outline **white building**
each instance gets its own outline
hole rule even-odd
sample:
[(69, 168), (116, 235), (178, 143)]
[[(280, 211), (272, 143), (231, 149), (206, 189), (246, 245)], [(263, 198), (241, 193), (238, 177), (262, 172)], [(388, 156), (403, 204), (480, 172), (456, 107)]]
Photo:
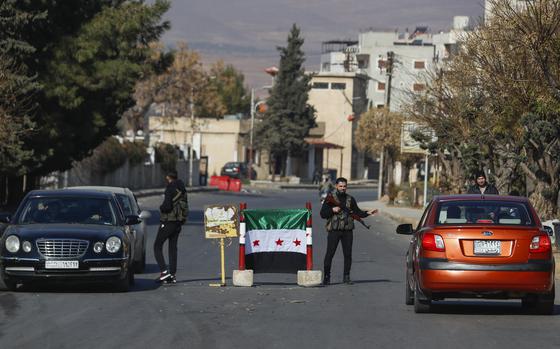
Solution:
[[(323, 43), (323, 53), (321, 59), (321, 72), (341, 73), (346, 72), (357, 72), (367, 75), (369, 80), (367, 94), (370, 108), (381, 108), (389, 104), (391, 111), (399, 111), (413, 92), (421, 92), (425, 87), (426, 75), (435, 65), (452, 57), (458, 51), (458, 41), (468, 28), (470, 18), (462, 16), (456, 16), (453, 22), (453, 29), (448, 32), (430, 33), (427, 27), (417, 27), (413, 32), (385, 31), (368, 30), (359, 34), (358, 41), (330, 41)], [(391, 65), (392, 56), (392, 74), (387, 70)], [(391, 78), (391, 82), (389, 87), (389, 74)]]

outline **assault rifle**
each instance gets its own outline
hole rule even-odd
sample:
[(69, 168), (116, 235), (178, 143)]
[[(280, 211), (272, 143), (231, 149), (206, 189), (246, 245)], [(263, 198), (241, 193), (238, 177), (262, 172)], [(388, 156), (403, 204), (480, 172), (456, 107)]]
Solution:
[(347, 207), (345, 207), (341, 206), (339, 202), (338, 203), (332, 194), (328, 194), (326, 198), (325, 197), (325, 201), (329, 206), (334, 207), (338, 207), (350, 217), (361, 224), (368, 229), (370, 229), (370, 226), (365, 223), (362, 218), (355, 213)]

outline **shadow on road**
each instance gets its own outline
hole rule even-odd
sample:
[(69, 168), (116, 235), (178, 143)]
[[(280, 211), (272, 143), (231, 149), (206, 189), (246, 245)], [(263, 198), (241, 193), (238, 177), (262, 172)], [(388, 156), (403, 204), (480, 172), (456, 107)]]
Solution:
[[(504, 302), (484, 301), (446, 301), (442, 302), (433, 302), (430, 313), (440, 314), (467, 315), (535, 315), (535, 314), (522, 308), (520, 303), (515, 301)], [(560, 305), (555, 305), (554, 312), (552, 316), (556, 316), (560, 315)]]
[[(180, 284), (185, 284), (197, 282), (214, 282), (218, 283), (221, 282), (221, 278), (219, 277), (215, 277), (217, 278), (207, 278), (189, 279), (177, 280), (177, 283)], [(231, 280), (231, 277), (227, 277), (224, 279), (228, 280)]]
[[(18, 288), (17, 292), (53, 293), (118, 293), (113, 285), (105, 283), (88, 283), (80, 284), (73, 282), (50, 282), (35, 282), (23, 284)], [(134, 285), (133, 284), (128, 292), (141, 292), (157, 289), (157, 284), (155, 284), (154, 280), (140, 277), (136, 277)]]

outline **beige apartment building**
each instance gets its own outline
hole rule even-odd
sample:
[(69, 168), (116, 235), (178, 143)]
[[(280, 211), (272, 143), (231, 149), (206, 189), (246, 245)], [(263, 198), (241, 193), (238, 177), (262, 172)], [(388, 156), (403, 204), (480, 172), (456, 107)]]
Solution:
[(308, 178), (312, 178), (312, 174), (315, 169), (320, 169), (350, 179), (361, 179), (365, 177), (364, 154), (356, 149), (355, 142), (355, 132), (360, 115), (367, 110), (368, 102), (366, 97), (367, 87), (367, 76), (354, 72), (321, 72), (313, 75), (311, 82), (312, 88), (309, 94), (308, 103), (316, 108), (316, 122), (318, 126), (312, 130), (306, 142), (310, 145), (307, 158), (308, 170)]

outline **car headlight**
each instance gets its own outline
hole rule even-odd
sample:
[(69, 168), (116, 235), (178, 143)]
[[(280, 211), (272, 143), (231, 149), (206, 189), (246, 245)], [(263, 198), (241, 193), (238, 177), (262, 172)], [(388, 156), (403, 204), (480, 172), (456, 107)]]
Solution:
[(5, 246), (8, 251), (12, 253), (15, 253), (19, 251), (20, 247), (20, 241), (18, 237), (14, 235), (12, 235), (8, 237), (5, 242)]
[(31, 242), (27, 241), (23, 241), (22, 246), (23, 251), (27, 253), (31, 252), (32, 248), (32, 246)]
[(108, 252), (113, 253), (115, 253), (119, 251), (121, 246), (121, 239), (115, 236), (111, 236), (106, 242), (106, 246), (105, 246)]
[(104, 247), (104, 243), (102, 242), (96, 242), (94, 245), (93, 249), (95, 253), (101, 253)]

